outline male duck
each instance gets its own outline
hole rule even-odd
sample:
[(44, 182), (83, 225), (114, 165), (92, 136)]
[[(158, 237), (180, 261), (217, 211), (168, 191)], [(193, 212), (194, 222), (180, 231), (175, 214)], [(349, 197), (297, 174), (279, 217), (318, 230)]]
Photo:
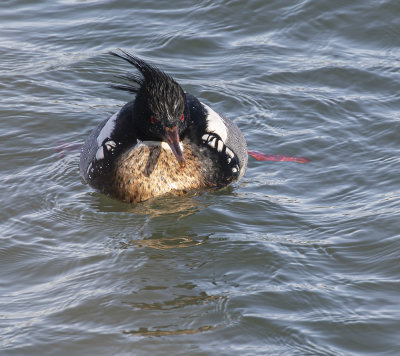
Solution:
[(116, 199), (132, 203), (136, 203), (171, 192), (181, 194), (187, 191), (225, 186), (242, 177), (246, 169), (248, 157), (246, 142), (243, 135), (235, 124), (215, 111), (192, 95), (183, 91), (180, 85), (170, 76), (139, 58), (121, 50), (111, 54), (128, 62), (136, 68), (139, 73), (129, 73), (120, 77), (126, 79), (128, 84), (118, 84), (112, 86), (135, 94), (135, 98), (126, 104), (116, 113), (99, 124), (88, 137), (81, 151), (80, 170), (83, 179), (96, 189)]

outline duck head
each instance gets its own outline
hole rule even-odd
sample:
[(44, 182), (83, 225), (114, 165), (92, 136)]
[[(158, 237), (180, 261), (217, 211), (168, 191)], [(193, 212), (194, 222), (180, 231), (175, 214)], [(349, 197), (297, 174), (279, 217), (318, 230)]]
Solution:
[(180, 137), (187, 127), (188, 121), (188, 113), (184, 91), (174, 79), (162, 71), (155, 67), (150, 65), (139, 58), (121, 50), (118, 52), (109, 52), (115, 56), (124, 59), (135, 67), (139, 73), (128, 73), (119, 77), (126, 80), (129, 84), (117, 84), (113, 85), (114, 88), (121, 89), (136, 94), (134, 106), (134, 113), (137, 137), (141, 140), (165, 141), (171, 149), (181, 167), (185, 167), (185, 159), (180, 146)]

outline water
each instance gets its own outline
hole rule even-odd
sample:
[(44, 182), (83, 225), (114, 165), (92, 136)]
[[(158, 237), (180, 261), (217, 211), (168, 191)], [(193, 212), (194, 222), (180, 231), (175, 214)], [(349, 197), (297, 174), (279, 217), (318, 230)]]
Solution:
[[(0, 283), (0, 355), (325, 355), (400, 354), (400, 231), (399, 227), (400, 125), (400, 3), (396, 0), (370, 1), (175, 1), (169, 4), (152, 1), (7, 0), (0, 4), (0, 166), (1, 208)], [(271, 153), (302, 156), (313, 160), (307, 164), (250, 161), (247, 173), (239, 183), (223, 190), (184, 197), (160, 199), (135, 206), (121, 203), (96, 193), (79, 179), (79, 147), (93, 127), (129, 100), (129, 95), (108, 88), (115, 74), (129, 68), (106, 52), (119, 48), (127, 49), (169, 72), (189, 91), (236, 122), (245, 134), (250, 149)]]

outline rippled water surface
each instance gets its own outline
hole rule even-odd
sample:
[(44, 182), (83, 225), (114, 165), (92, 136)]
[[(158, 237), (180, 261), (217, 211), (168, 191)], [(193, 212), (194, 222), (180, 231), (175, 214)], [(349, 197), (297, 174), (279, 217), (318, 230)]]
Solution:
[[(0, 355), (352, 355), (365, 354), (394, 355), (400, 353), (400, 185), (400, 4), (399, 0), (313, 1), (176, 1), (172, 2), (111, 0), (3, 0), (0, 5), (0, 185), (1, 189), (0, 300)], [(259, 162), (250, 157), (247, 173), (239, 183), (219, 191), (150, 201), (134, 206), (118, 202), (95, 192), (81, 181), (78, 168), (79, 148), (92, 128), (131, 98), (108, 87), (116, 74), (129, 68), (106, 52), (119, 48), (128, 50), (159, 66), (176, 78), (184, 88), (230, 118), (244, 131), (250, 149), (271, 153), (307, 157), (311, 163)]]

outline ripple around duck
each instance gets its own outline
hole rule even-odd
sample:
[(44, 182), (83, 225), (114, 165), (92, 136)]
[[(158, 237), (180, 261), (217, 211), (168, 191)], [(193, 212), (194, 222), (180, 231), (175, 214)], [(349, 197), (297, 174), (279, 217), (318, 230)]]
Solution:
[[(399, 267), (398, 261), (399, 151), (399, 1), (284, 2), (207, 0), (188, 5), (183, 1), (170, 3), (160, 10), (157, 2), (91, 1), (45, 1), (10, 0), (2, 9), (1, 53), (0, 187), (2, 192), (0, 264), (2, 293), (0, 303), (3, 319), (0, 340), (2, 353), (27, 354), (132, 354), (144, 355), (171, 354), (317, 354), (398, 353)], [(245, 133), (250, 149), (310, 158), (312, 162), (302, 165), (285, 162), (260, 162), (251, 158), (244, 180), (226, 189), (179, 197), (165, 197), (134, 206), (118, 202), (93, 191), (79, 179), (79, 146), (96, 123), (111, 114), (132, 97), (107, 88), (114, 75), (129, 68), (105, 53), (120, 47), (137, 54), (167, 70), (192, 93), (235, 121)]]

